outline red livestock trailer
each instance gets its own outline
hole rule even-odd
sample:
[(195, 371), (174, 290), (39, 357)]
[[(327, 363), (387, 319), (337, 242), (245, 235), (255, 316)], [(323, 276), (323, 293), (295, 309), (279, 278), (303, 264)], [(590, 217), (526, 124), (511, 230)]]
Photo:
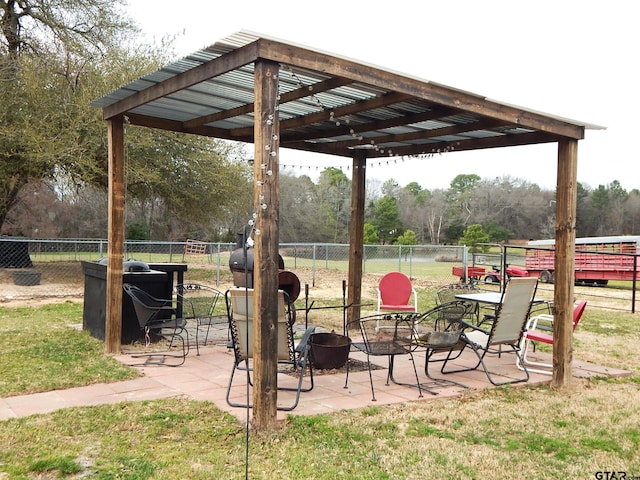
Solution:
[[(609, 280), (618, 280), (631, 281), (635, 278), (640, 279), (640, 260), (633, 256), (640, 254), (640, 236), (610, 236), (606, 237), (585, 237), (576, 239), (575, 268), (575, 283), (606, 285)], [(528, 242), (528, 246), (537, 248), (526, 249), (525, 260), (525, 267), (528, 271), (530, 276), (538, 276), (541, 282), (548, 283), (553, 283), (555, 270), (555, 240), (539, 240)]]

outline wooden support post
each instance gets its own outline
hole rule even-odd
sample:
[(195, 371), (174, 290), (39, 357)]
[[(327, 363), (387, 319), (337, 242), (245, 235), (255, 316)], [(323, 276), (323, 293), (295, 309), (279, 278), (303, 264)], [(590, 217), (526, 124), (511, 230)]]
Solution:
[(119, 354), (121, 349), (122, 317), (124, 229), (125, 180), (124, 169), (124, 130), (123, 117), (119, 116), (108, 120), (108, 245), (108, 256), (106, 290), (105, 351), (109, 354)]
[(254, 361), (253, 416), (254, 427), (259, 430), (263, 430), (275, 427), (277, 419), (277, 355), (278, 293), (279, 199), (279, 123), (277, 104), (279, 92), (279, 63), (260, 60), (255, 63), (255, 104), (254, 161), (254, 210), (256, 214), (254, 236), (254, 262), (253, 283), (255, 291), (254, 296)]
[(556, 387), (566, 386), (571, 382), (572, 368), (572, 341), (573, 329), (572, 324), (575, 274), (574, 270), (575, 258), (575, 238), (577, 199), (577, 140), (567, 140), (559, 141), (558, 148), (558, 163), (556, 209), (555, 272), (554, 299), (554, 316), (553, 370), (552, 385)]
[(348, 299), (347, 303), (354, 306), (347, 311), (347, 324), (359, 318), (361, 310), (361, 296), (362, 284), (364, 229), (365, 201), (366, 159), (363, 153), (358, 153), (353, 159), (353, 169), (349, 235), (350, 239), (349, 252), (348, 282), (347, 289)]

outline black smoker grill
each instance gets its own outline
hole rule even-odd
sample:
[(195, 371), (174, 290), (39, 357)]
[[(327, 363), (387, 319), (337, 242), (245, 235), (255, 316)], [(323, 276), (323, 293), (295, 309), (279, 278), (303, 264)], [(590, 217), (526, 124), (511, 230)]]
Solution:
[[(233, 278), (233, 282), (236, 287), (242, 287), (253, 288), (254, 253), (254, 249), (251, 247), (246, 248), (246, 260), (245, 262), (244, 235), (239, 233), (237, 239), (237, 248), (230, 255), (229, 265)], [(299, 296), (301, 287), (298, 277), (292, 272), (285, 269), (283, 258), (278, 254), (278, 288), (286, 293), (290, 304), (294, 302)]]

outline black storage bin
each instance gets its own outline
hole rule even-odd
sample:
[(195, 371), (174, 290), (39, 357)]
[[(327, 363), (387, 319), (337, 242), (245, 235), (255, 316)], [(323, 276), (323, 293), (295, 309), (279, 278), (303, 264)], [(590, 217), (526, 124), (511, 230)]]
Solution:
[(29, 245), (27, 241), (14, 237), (0, 237), (0, 268), (32, 268), (33, 264), (29, 252)]
[[(106, 324), (106, 281), (107, 271), (106, 262), (82, 262), (85, 279), (83, 317), (83, 329), (88, 330), (94, 337), (104, 340)], [(152, 270), (142, 262), (124, 262), (123, 267), (123, 283), (130, 283), (142, 289), (153, 296), (160, 298), (171, 298), (173, 287), (170, 276), (165, 272)], [(123, 291), (122, 320), (122, 327), (121, 344), (129, 344), (144, 338), (144, 334), (139, 325), (131, 299)]]

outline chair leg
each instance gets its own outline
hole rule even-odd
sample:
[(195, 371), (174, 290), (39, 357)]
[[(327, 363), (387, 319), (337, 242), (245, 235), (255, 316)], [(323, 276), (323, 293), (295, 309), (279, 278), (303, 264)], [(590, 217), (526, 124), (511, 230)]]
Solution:
[[(521, 343), (521, 350), (522, 354), (517, 358), (516, 363), (517, 367), (521, 370), (524, 370), (525, 367), (530, 372), (543, 374), (548, 375), (552, 375), (553, 371), (553, 364), (532, 361), (528, 359), (529, 347), (534, 343), (524, 337)], [(545, 368), (545, 370), (539, 369), (531, 368), (531, 366)]]
[[(455, 387), (459, 387), (467, 389), (469, 387), (459, 382), (448, 379), (433, 377), (429, 372), (429, 363), (431, 358), (434, 354), (438, 353), (438, 349), (427, 349), (425, 356), (425, 365), (424, 372), (429, 381), (426, 385), (427, 387), (436, 388)], [(442, 362), (445, 360), (443, 359), (439, 359), (434, 361)]]
[[(229, 406), (243, 408), (252, 408), (252, 404), (248, 403), (242, 403), (232, 402), (230, 398), (233, 382), (236, 370), (241, 369), (238, 364), (238, 362), (234, 361), (228, 384), (226, 396), (226, 401)], [(247, 381), (250, 387), (251, 385), (249, 374), (249, 367), (250, 366), (246, 365), (247, 377)], [(242, 370), (246, 370), (243, 367)]]
[(200, 327), (200, 323), (196, 318), (195, 335), (196, 352), (196, 356), (200, 356), (199, 347), (199, 337)]
[(389, 384), (389, 380), (398, 385), (402, 385), (406, 386), (417, 387), (419, 392), (419, 398), (423, 398), (422, 391), (425, 390), (432, 394), (438, 394), (423, 385), (420, 381), (418, 375), (417, 370), (414, 359), (412, 353), (409, 353), (410, 358), (413, 368), (416, 380), (416, 384), (405, 383), (396, 381), (393, 375), (394, 363), (395, 355), (389, 356), (389, 367), (387, 379), (387, 385)]
[[(186, 361), (186, 357), (188, 353), (188, 333), (182, 327), (169, 334), (160, 334), (164, 337), (170, 337), (169, 348), (173, 346), (173, 342), (176, 338), (180, 339), (182, 354), (176, 354), (164, 352), (153, 353), (145, 353), (132, 355), (132, 358), (147, 358), (144, 362), (129, 365), (132, 366), (150, 366), (152, 365), (176, 367), (182, 365)], [(150, 329), (146, 326), (145, 331), (146, 345), (150, 346), (150, 338), (149, 333)], [(168, 363), (166, 362), (171, 359), (179, 359), (179, 363)], [(181, 334), (184, 331), (187, 337), (187, 341), (183, 338)]]
[(370, 384), (372, 393), (372, 401), (377, 401), (375, 397), (375, 393), (373, 383), (372, 372), (369, 354), (367, 354), (367, 359), (368, 371), (370, 380)]
[[(448, 356), (445, 360), (441, 369), (441, 372), (446, 374), (451, 373), (455, 373), (475, 370), (481, 365), (488, 379), (493, 385), (497, 386), (516, 383), (525, 382), (529, 380), (529, 372), (525, 365), (522, 365), (525, 376), (517, 379), (513, 379), (501, 382), (495, 380), (484, 361), (484, 356), (490, 352), (484, 348), (480, 354), (480, 349), (471, 343), (465, 344), (472, 350), (478, 359), (478, 361), (474, 367), (463, 368), (452, 370), (444, 371), (446, 364), (449, 359)], [(517, 347), (512, 346), (512, 351), (517, 357), (519, 362), (522, 363), (522, 359)], [(490, 353), (495, 354), (500, 356), (503, 353), (509, 353), (507, 352), (502, 352), (500, 344), (500, 350)]]
[[(307, 359), (305, 361), (301, 361), (294, 365), (294, 369), (299, 370), (299, 375), (296, 387), (278, 387), (278, 391), (288, 391), (297, 392), (293, 401), (290, 405), (277, 406), (277, 411), (292, 411), (298, 406), (301, 393), (311, 391), (314, 386), (312, 368)], [(253, 388), (253, 385), (250, 373), (252, 369), (246, 360), (241, 360), (245, 365), (241, 367), (237, 361), (235, 361), (232, 370), (228, 384), (226, 396), (226, 401), (229, 406), (243, 408), (253, 408), (252, 403), (240, 403), (231, 401), (231, 391), (233, 386), (233, 382), (236, 370), (243, 370), (247, 372), (247, 376), (246, 380), (249, 387)], [(303, 388), (304, 378), (304, 372), (309, 366), (310, 386)]]

